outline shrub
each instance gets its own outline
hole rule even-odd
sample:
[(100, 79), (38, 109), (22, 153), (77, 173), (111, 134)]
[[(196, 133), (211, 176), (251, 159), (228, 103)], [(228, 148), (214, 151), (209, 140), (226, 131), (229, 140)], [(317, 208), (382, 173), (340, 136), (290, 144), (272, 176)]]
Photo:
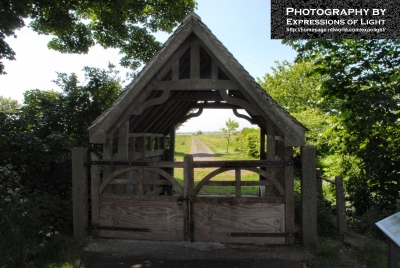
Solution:
[(235, 150), (239, 151), (248, 156), (258, 158), (260, 155), (260, 137), (259, 130), (257, 129), (252, 128), (243, 129), (238, 138), (238, 140), (239, 146)]
[(63, 214), (69, 214), (70, 208), (68, 208), (70, 202), (66, 200), (62, 200), (56, 195), (54, 196), (36, 191), (31, 192), (22, 186), (20, 180), (20, 176), (13, 169), (12, 165), (0, 166), (0, 251), (2, 255), (0, 259), (0, 267), (43, 267), (45, 263), (60, 259), (60, 254), (69, 249), (64, 248), (72, 243), (67, 237), (60, 234), (63, 231), (70, 229), (68, 225), (70, 221), (61, 221), (71, 216), (62, 215)]

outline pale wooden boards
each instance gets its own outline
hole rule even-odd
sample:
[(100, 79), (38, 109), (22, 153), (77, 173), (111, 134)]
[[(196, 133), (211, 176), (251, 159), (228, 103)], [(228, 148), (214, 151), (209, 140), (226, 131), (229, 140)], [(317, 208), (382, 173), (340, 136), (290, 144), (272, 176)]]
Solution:
[(108, 231), (100, 230), (99, 235), (103, 237), (111, 237), (135, 239), (174, 241), (183, 241), (183, 210), (182, 206), (178, 205), (176, 201), (164, 200), (161, 196), (159, 201), (144, 201), (130, 200), (100, 199), (100, 226), (114, 227), (141, 228), (151, 229), (151, 232), (117, 231)]
[(240, 243), (269, 244), (285, 244), (285, 237), (235, 237), (227, 235), (230, 233), (285, 233), (285, 205), (282, 203), (239, 203), (235, 204), (227, 203), (216, 203), (196, 202), (194, 205), (194, 241), (213, 242)]

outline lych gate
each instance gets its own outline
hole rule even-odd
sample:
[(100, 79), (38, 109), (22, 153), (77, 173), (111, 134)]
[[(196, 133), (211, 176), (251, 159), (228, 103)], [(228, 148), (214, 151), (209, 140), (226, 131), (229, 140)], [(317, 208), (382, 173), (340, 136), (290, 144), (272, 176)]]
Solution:
[[(90, 142), (104, 145), (102, 160), (92, 153), (91, 158), (91, 209), (93, 234), (102, 237), (114, 237), (138, 239), (182, 241), (207, 241), (241, 243), (273, 244), (294, 243), (294, 184), (293, 147), (305, 145), (305, 127), (278, 105), (243, 68), (195, 14), (191, 12), (160, 50), (108, 110), (95, 120), (89, 129)], [(174, 161), (175, 125), (201, 114), (206, 108), (221, 109), (232, 109), (235, 115), (259, 126), (261, 131), (260, 150), (260, 161), (193, 161), (192, 155), (186, 155), (183, 162)], [(235, 186), (235, 194), (231, 196), (203, 196), (198, 194), (203, 185)], [(198, 167), (213, 167), (217, 169), (194, 186), (194, 173)], [(303, 174), (315, 172), (315, 156), (312, 149), (309, 156), (306, 152), (302, 162), (310, 161), (311, 165), (303, 167)], [(211, 180), (214, 175), (231, 170), (235, 173), (235, 180), (219, 182)], [(242, 169), (260, 174), (260, 181), (245, 182), (241, 180)], [(242, 195), (241, 186), (260, 186), (259, 196)], [(184, 169), (184, 181), (182, 186), (173, 176), (176, 168)], [(79, 219), (74, 219), (74, 224), (79, 225)], [(81, 208), (74, 206), (74, 213)], [(244, 109), (248, 115), (238, 112)], [(307, 198), (307, 193), (303, 191), (303, 198)], [(311, 148), (303, 147), (303, 152)], [(74, 169), (74, 174), (80, 173)]]

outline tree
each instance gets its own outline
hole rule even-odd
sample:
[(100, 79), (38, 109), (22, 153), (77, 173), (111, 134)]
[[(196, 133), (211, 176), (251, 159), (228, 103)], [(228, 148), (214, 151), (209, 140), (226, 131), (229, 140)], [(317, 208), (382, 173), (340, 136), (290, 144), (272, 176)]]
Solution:
[(322, 83), (323, 107), (327, 113), (337, 115), (336, 128), (339, 129), (334, 148), (343, 155), (355, 155), (361, 160), (359, 164), (359, 174), (354, 174), (347, 186), (348, 191), (358, 213), (363, 213), (373, 206), (377, 206), (379, 210), (394, 210), (399, 196), (400, 185), (399, 181), (400, 167), (400, 137), (400, 44), (399, 40), (355, 40), (310, 40), (306, 42), (295, 40), (284, 42), (294, 48), (298, 53), (297, 61), (315, 61), (318, 67), (313, 71), (330, 77)]
[(199, 129), (196, 133), (197, 136), (202, 135), (204, 133), (200, 130)]
[(305, 62), (291, 63), (284, 61), (283, 63), (275, 62), (276, 67), (272, 67), (272, 74), (265, 74), (262, 80), (258, 79), (258, 82), (274, 100), (309, 129), (306, 134), (308, 144), (318, 146), (318, 136), (325, 132), (328, 126), (328, 117), (321, 108), (321, 96), (320, 92), (322, 83), (328, 78), (317, 73), (313, 73), (315, 67), (313, 62)]
[(10, 98), (6, 98), (2, 96), (0, 96), (0, 112), (7, 113), (15, 113), (21, 106), (21, 105), (17, 100), (13, 100)]
[[(0, 59), (15, 60), (15, 53), (5, 40), (6, 37), (12, 36), (16, 37), (16, 30), (25, 26), (26, 19), (30, 19), (30, 27), (39, 34), (51, 35), (55, 37), (48, 44), (48, 48), (64, 53), (88, 53), (90, 47), (98, 44), (104, 48), (118, 48), (123, 56), (120, 62), (123, 66), (135, 69), (143, 62), (147, 62), (160, 47), (160, 43), (156, 41), (151, 32), (162, 31), (170, 32), (184, 17), (196, 7), (196, 2), (192, 0), (138, 0), (126, 1), (122, 0), (112, 1), (93, 0), (89, 1), (77, 0), (62, 1), (58, 0), (39, 0), (35, 1), (27, 0), (10, 0), (0, 2)], [(5, 74), (3, 64), (0, 60), (0, 74)]]
[(239, 123), (229, 118), (228, 121), (225, 122), (226, 128), (221, 128), (221, 132), (222, 130), (227, 136), (227, 153), (229, 153), (229, 147), (230, 135), (234, 133), (239, 126)]
[(63, 231), (67, 230), (71, 225), (72, 206), (71, 201), (71, 148), (76, 146), (85, 147), (92, 151), (102, 151), (97, 147), (89, 143), (87, 128), (103, 111), (109, 107), (122, 91), (119, 78), (111, 65), (109, 70), (85, 67), (85, 73), (86, 81), (84, 85), (80, 84), (75, 74), (68, 75), (60, 72), (55, 82), (64, 91), (60, 92), (52, 91), (34, 90), (26, 91), (23, 106), (14, 114), (0, 113), (0, 157), (3, 166), (11, 164), (20, 177), (22, 186), (31, 194), (38, 192), (42, 196), (53, 200), (42, 204), (40, 209), (46, 211), (40, 220)]

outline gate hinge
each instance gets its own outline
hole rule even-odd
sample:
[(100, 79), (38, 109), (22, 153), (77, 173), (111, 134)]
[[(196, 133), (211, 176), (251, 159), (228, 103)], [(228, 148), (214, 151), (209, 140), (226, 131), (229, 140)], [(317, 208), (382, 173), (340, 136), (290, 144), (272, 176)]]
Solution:
[(190, 197), (187, 195), (186, 197), (180, 196), (179, 196), (177, 200), (177, 204), (180, 206), (182, 205), (185, 200), (186, 202), (190, 201)]

